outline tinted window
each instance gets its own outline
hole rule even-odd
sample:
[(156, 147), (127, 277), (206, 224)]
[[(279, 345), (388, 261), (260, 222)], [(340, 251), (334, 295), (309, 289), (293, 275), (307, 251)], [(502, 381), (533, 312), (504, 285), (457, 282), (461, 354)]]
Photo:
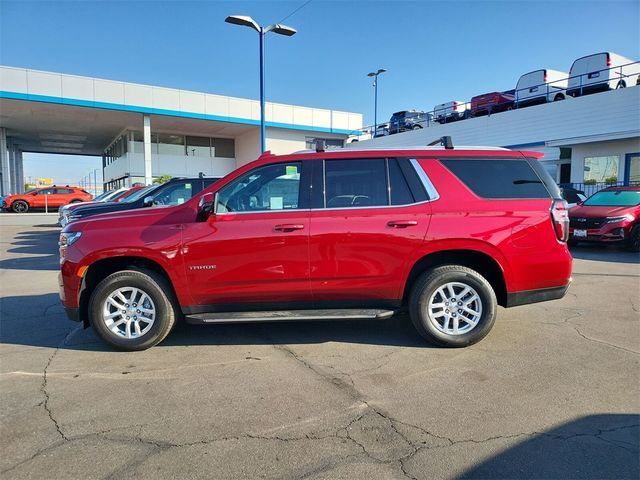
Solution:
[(235, 180), (220, 190), (218, 197), (218, 204), (216, 209), (217, 213), (256, 211), (278, 211), (299, 208), (300, 180), (302, 166), (300, 162), (274, 164), (255, 169)]
[(188, 182), (177, 182), (168, 184), (153, 196), (155, 205), (178, 205), (183, 203), (192, 198), (194, 194), (199, 192), (202, 188), (202, 182), (198, 180), (194, 181)]
[(388, 205), (387, 192), (386, 170), (385, 159), (359, 159), (355, 160), (325, 160), (325, 184), (326, 208), (332, 208), (379, 206)]
[(549, 198), (550, 196), (542, 181), (525, 160), (489, 159), (468, 160), (460, 159), (442, 159), (441, 162), (476, 194), (481, 197), (488, 198)]
[(56, 188), (55, 190), (55, 194), (71, 194), (74, 192), (70, 189), (62, 188)]
[(47, 188), (49, 189), (43, 189), (37, 192), (37, 194), (41, 195), (52, 194), (54, 193), (55, 189), (51, 188)]
[(388, 163), (391, 200), (391, 205), (405, 205), (413, 203), (415, 201), (408, 184), (400, 168), (396, 159), (389, 159)]

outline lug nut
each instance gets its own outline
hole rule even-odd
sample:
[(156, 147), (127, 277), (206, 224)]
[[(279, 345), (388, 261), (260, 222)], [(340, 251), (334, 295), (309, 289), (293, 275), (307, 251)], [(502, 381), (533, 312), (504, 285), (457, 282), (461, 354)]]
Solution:
[(448, 306), (449, 304), (449, 302), (445, 302), (445, 306)]
[(446, 308), (445, 313), (449, 313), (449, 310), (447, 309)]
[(129, 304), (125, 304), (125, 307), (129, 307)]
[(122, 310), (123, 315), (125, 312), (126, 314), (126, 310)]
[(133, 303), (133, 307), (136, 307), (138, 305), (135, 303)]
[(458, 302), (458, 305), (461, 306), (462, 306), (462, 302)]
[(140, 311), (139, 309), (135, 312), (139, 314), (140, 313), (142, 312)]
[(126, 316), (126, 320), (129, 320), (131, 318), (128, 316)]
[(137, 320), (137, 316), (134, 315), (133, 319), (136, 320)]
[(459, 308), (458, 313), (460, 313), (461, 315), (462, 311), (461, 308), (460, 310)]
[(453, 313), (452, 316), (455, 317), (456, 317), (456, 313)]

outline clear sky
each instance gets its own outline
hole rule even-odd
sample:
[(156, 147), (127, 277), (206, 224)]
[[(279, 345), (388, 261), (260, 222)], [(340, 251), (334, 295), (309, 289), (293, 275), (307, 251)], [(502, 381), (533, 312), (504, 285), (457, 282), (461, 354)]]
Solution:
[[(266, 36), (266, 97), (271, 101), (365, 113), (365, 124), (373, 123), (373, 90), (367, 73), (378, 68), (388, 69), (379, 82), (379, 120), (387, 119), (393, 111), (413, 108), (427, 110), (441, 102), (467, 99), (480, 93), (514, 88), (520, 74), (544, 67), (568, 72), (574, 58), (602, 51), (612, 51), (635, 60), (640, 59), (640, 0), (624, 1), (395, 1), (230, 1), (14, 1), (0, 0), (0, 64), (252, 98), (258, 98), (258, 69), (257, 34), (248, 29), (223, 23), (229, 14), (248, 14), (262, 24), (277, 23), (302, 6), (283, 22), (299, 30), (295, 37)], [(30, 159), (25, 165), (27, 175), (48, 176), (32, 172)], [(75, 169), (61, 172), (68, 177), (80, 176)]]

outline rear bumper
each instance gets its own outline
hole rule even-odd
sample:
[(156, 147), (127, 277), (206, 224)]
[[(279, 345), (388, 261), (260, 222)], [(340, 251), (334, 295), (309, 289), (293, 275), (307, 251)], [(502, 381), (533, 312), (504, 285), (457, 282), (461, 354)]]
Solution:
[(528, 304), (560, 299), (565, 295), (570, 284), (568, 284), (563, 286), (550, 288), (524, 291), (507, 293), (507, 301), (506, 308), (511, 307)]

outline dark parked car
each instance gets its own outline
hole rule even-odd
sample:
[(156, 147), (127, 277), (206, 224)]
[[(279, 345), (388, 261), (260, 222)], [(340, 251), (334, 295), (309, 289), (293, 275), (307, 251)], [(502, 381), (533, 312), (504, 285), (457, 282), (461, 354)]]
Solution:
[(583, 202), (587, 198), (584, 191), (579, 190), (569, 187), (560, 187), (560, 189), (562, 196), (567, 202), (570, 208), (575, 206), (579, 203)]
[(393, 113), (389, 123), (389, 134), (394, 134), (406, 131), (420, 129), (428, 125), (431, 115), (423, 111), (409, 110), (411, 111), (401, 111)]
[(601, 190), (590, 197), (581, 204), (569, 210), (570, 226), (569, 244), (574, 245), (580, 242), (591, 242), (627, 245), (631, 250), (636, 252), (640, 251), (640, 186), (629, 186), (625, 187), (611, 187)]
[(163, 184), (144, 187), (121, 202), (112, 202), (100, 204), (87, 205), (72, 211), (67, 219), (67, 224), (91, 216), (104, 213), (119, 212), (157, 205), (163, 205), (167, 206), (178, 205), (187, 201), (197, 194), (217, 181), (220, 177), (198, 177), (194, 178), (174, 178)]

